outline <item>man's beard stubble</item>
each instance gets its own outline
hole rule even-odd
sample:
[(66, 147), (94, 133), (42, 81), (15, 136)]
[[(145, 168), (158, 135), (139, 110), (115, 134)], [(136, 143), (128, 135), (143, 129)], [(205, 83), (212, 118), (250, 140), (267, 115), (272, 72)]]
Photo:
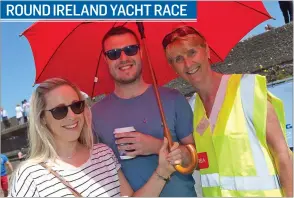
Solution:
[[(135, 61), (131, 64), (133, 64), (133, 66), (138, 66), (138, 68), (135, 74), (132, 78), (128, 79), (123, 79), (119, 78), (114, 75), (111, 74), (115, 82), (119, 84), (125, 85), (133, 83), (139, 79), (141, 77), (142, 73), (142, 68), (141, 63), (137, 64)], [(120, 63), (122, 64), (126, 64), (131, 62), (129, 61), (125, 61), (125, 63)]]

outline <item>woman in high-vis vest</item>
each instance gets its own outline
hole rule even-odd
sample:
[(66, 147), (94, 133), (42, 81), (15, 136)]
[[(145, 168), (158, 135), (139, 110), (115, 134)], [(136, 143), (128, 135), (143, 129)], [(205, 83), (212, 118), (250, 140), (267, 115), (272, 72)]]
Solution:
[(293, 196), (293, 169), (292, 154), (288, 148), (285, 138), (285, 124), (283, 102), (268, 92), (265, 77), (259, 75), (247, 74), (243, 75), (239, 74), (225, 75), (212, 71), (209, 61), (210, 56), (209, 49), (204, 37), (189, 25), (174, 30), (164, 38), (162, 43), (169, 63), (178, 74), (195, 88), (197, 93), (189, 100), (194, 113), (194, 130), (193, 134), (198, 154), (203, 196), (222, 196), (226, 197), (235, 196), (246, 197), (255, 196), (266, 197)]

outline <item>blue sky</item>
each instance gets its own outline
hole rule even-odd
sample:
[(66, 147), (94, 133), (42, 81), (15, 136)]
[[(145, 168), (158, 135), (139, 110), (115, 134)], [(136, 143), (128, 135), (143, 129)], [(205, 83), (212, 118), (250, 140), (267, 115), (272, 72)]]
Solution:
[[(23, 99), (29, 99), (34, 89), (32, 86), (34, 82), (35, 76), (35, 72), (33, 56), (28, 42), (25, 37), (19, 37), (19, 34), (29, 27), (33, 23), (21, 22), (12, 22), (10, 23), (1, 23), (1, 66), (1, 106), (7, 110), (9, 117), (15, 116), (15, 108), (16, 104), (20, 104)], [(245, 36), (246, 39), (249, 36), (255, 35), (265, 32), (264, 28), (266, 24), (270, 24), (275, 27), (282, 26), (284, 23), (283, 17), (278, 4), (277, 1), (263, 1), (268, 11), (276, 20), (269, 20), (261, 24)]]

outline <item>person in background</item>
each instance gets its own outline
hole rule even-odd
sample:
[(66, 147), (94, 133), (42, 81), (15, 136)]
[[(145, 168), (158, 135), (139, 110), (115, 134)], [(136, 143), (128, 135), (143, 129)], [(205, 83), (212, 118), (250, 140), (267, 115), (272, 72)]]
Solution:
[(266, 31), (270, 31), (271, 30), (275, 28), (269, 24), (266, 24), (265, 29)]
[(19, 149), (18, 155), (18, 159), (21, 161), (24, 161), (26, 158), (26, 154), (24, 152), (24, 148), (20, 148), (22, 149)]
[(203, 195), (210, 197), (218, 196), (223, 197), (249, 197), (253, 196), (264, 197), (278, 197), (282, 196), (293, 197), (293, 164), (292, 153), (288, 148), (285, 137), (285, 123), (284, 110), (282, 101), (271, 94), (267, 89), (266, 77), (254, 74), (223, 74), (212, 71), (210, 63), (210, 49), (204, 37), (192, 27), (184, 26), (175, 29), (165, 36), (162, 43), (168, 62), (175, 71), (195, 88), (196, 92), (190, 99), (190, 105), (194, 112), (194, 138), (198, 153)]
[(25, 121), (26, 123), (29, 119), (30, 104), (28, 103), (26, 99), (24, 99), (22, 107), (23, 107), (23, 110), (26, 117), (26, 121)]
[(1, 155), (1, 187), (5, 197), (9, 196), (8, 195), (8, 178), (7, 173), (6, 166), (8, 167), (10, 172), (13, 172), (13, 168), (11, 163), (9, 161), (6, 155), (2, 154)]
[(23, 122), (26, 123), (27, 121), (27, 115), (25, 111), (24, 110), (24, 101), (22, 101), (22, 105), (21, 106), (23, 110)]
[(279, 5), (283, 15), (285, 23), (286, 24), (293, 21), (293, 1), (278, 1), (279, 3)]
[(1, 117), (2, 120), (5, 128), (9, 128), (10, 127), (10, 123), (8, 117), (7, 111), (1, 107), (0, 109)]
[(23, 113), (23, 109), (18, 103), (15, 109), (16, 113), (16, 118), (18, 122), (18, 125), (20, 125), (24, 123)]

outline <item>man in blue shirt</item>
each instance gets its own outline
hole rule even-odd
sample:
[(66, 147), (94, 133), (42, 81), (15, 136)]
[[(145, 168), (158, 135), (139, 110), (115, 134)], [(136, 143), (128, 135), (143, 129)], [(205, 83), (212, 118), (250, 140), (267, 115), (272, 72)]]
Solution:
[[(133, 31), (121, 26), (112, 29), (107, 33), (103, 39), (102, 43), (105, 54), (105, 60), (109, 67), (109, 71), (115, 83), (115, 92), (107, 96), (92, 107), (94, 134), (104, 143), (111, 147), (122, 165), (122, 170), (133, 189), (135, 191), (145, 184), (156, 168), (158, 163), (158, 153), (162, 144), (163, 136), (163, 129), (159, 111), (152, 86), (144, 82), (142, 75), (142, 52), (139, 45), (139, 40)], [(194, 144), (192, 133), (193, 121), (193, 116), (191, 108), (185, 98), (178, 91), (161, 87), (159, 90), (168, 126), (171, 132), (172, 136), (174, 142), (179, 142), (183, 144)], [(160, 195), (169, 197), (173, 196), (182, 197), (184, 196), (195, 197), (194, 180), (191, 174), (185, 175), (175, 172), (165, 186)], [(184, 166), (190, 162), (190, 156), (185, 146), (181, 145), (181, 152), (167, 157), (172, 164), (176, 164), (180, 158)], [(137, 131), (132, 132), (116, 134), (116, 138), (113, 133), (116, 128), (130, 127), (132, 125)], [(119, 150), (126, 151), (128, 156), (136, 156), (132, 159), (120, 160)], [(123, 143), (128, 145), (118, 146)]]
[(2, 154), (1, 155), (1, 187), (3, 191), (5, 197), (9, 196), (8, 195), (8, 181), (6, 167), (5, 165), (7, 165), (12, 173), (13, 169), (12, 166), (8, 159), (6, 155)]

